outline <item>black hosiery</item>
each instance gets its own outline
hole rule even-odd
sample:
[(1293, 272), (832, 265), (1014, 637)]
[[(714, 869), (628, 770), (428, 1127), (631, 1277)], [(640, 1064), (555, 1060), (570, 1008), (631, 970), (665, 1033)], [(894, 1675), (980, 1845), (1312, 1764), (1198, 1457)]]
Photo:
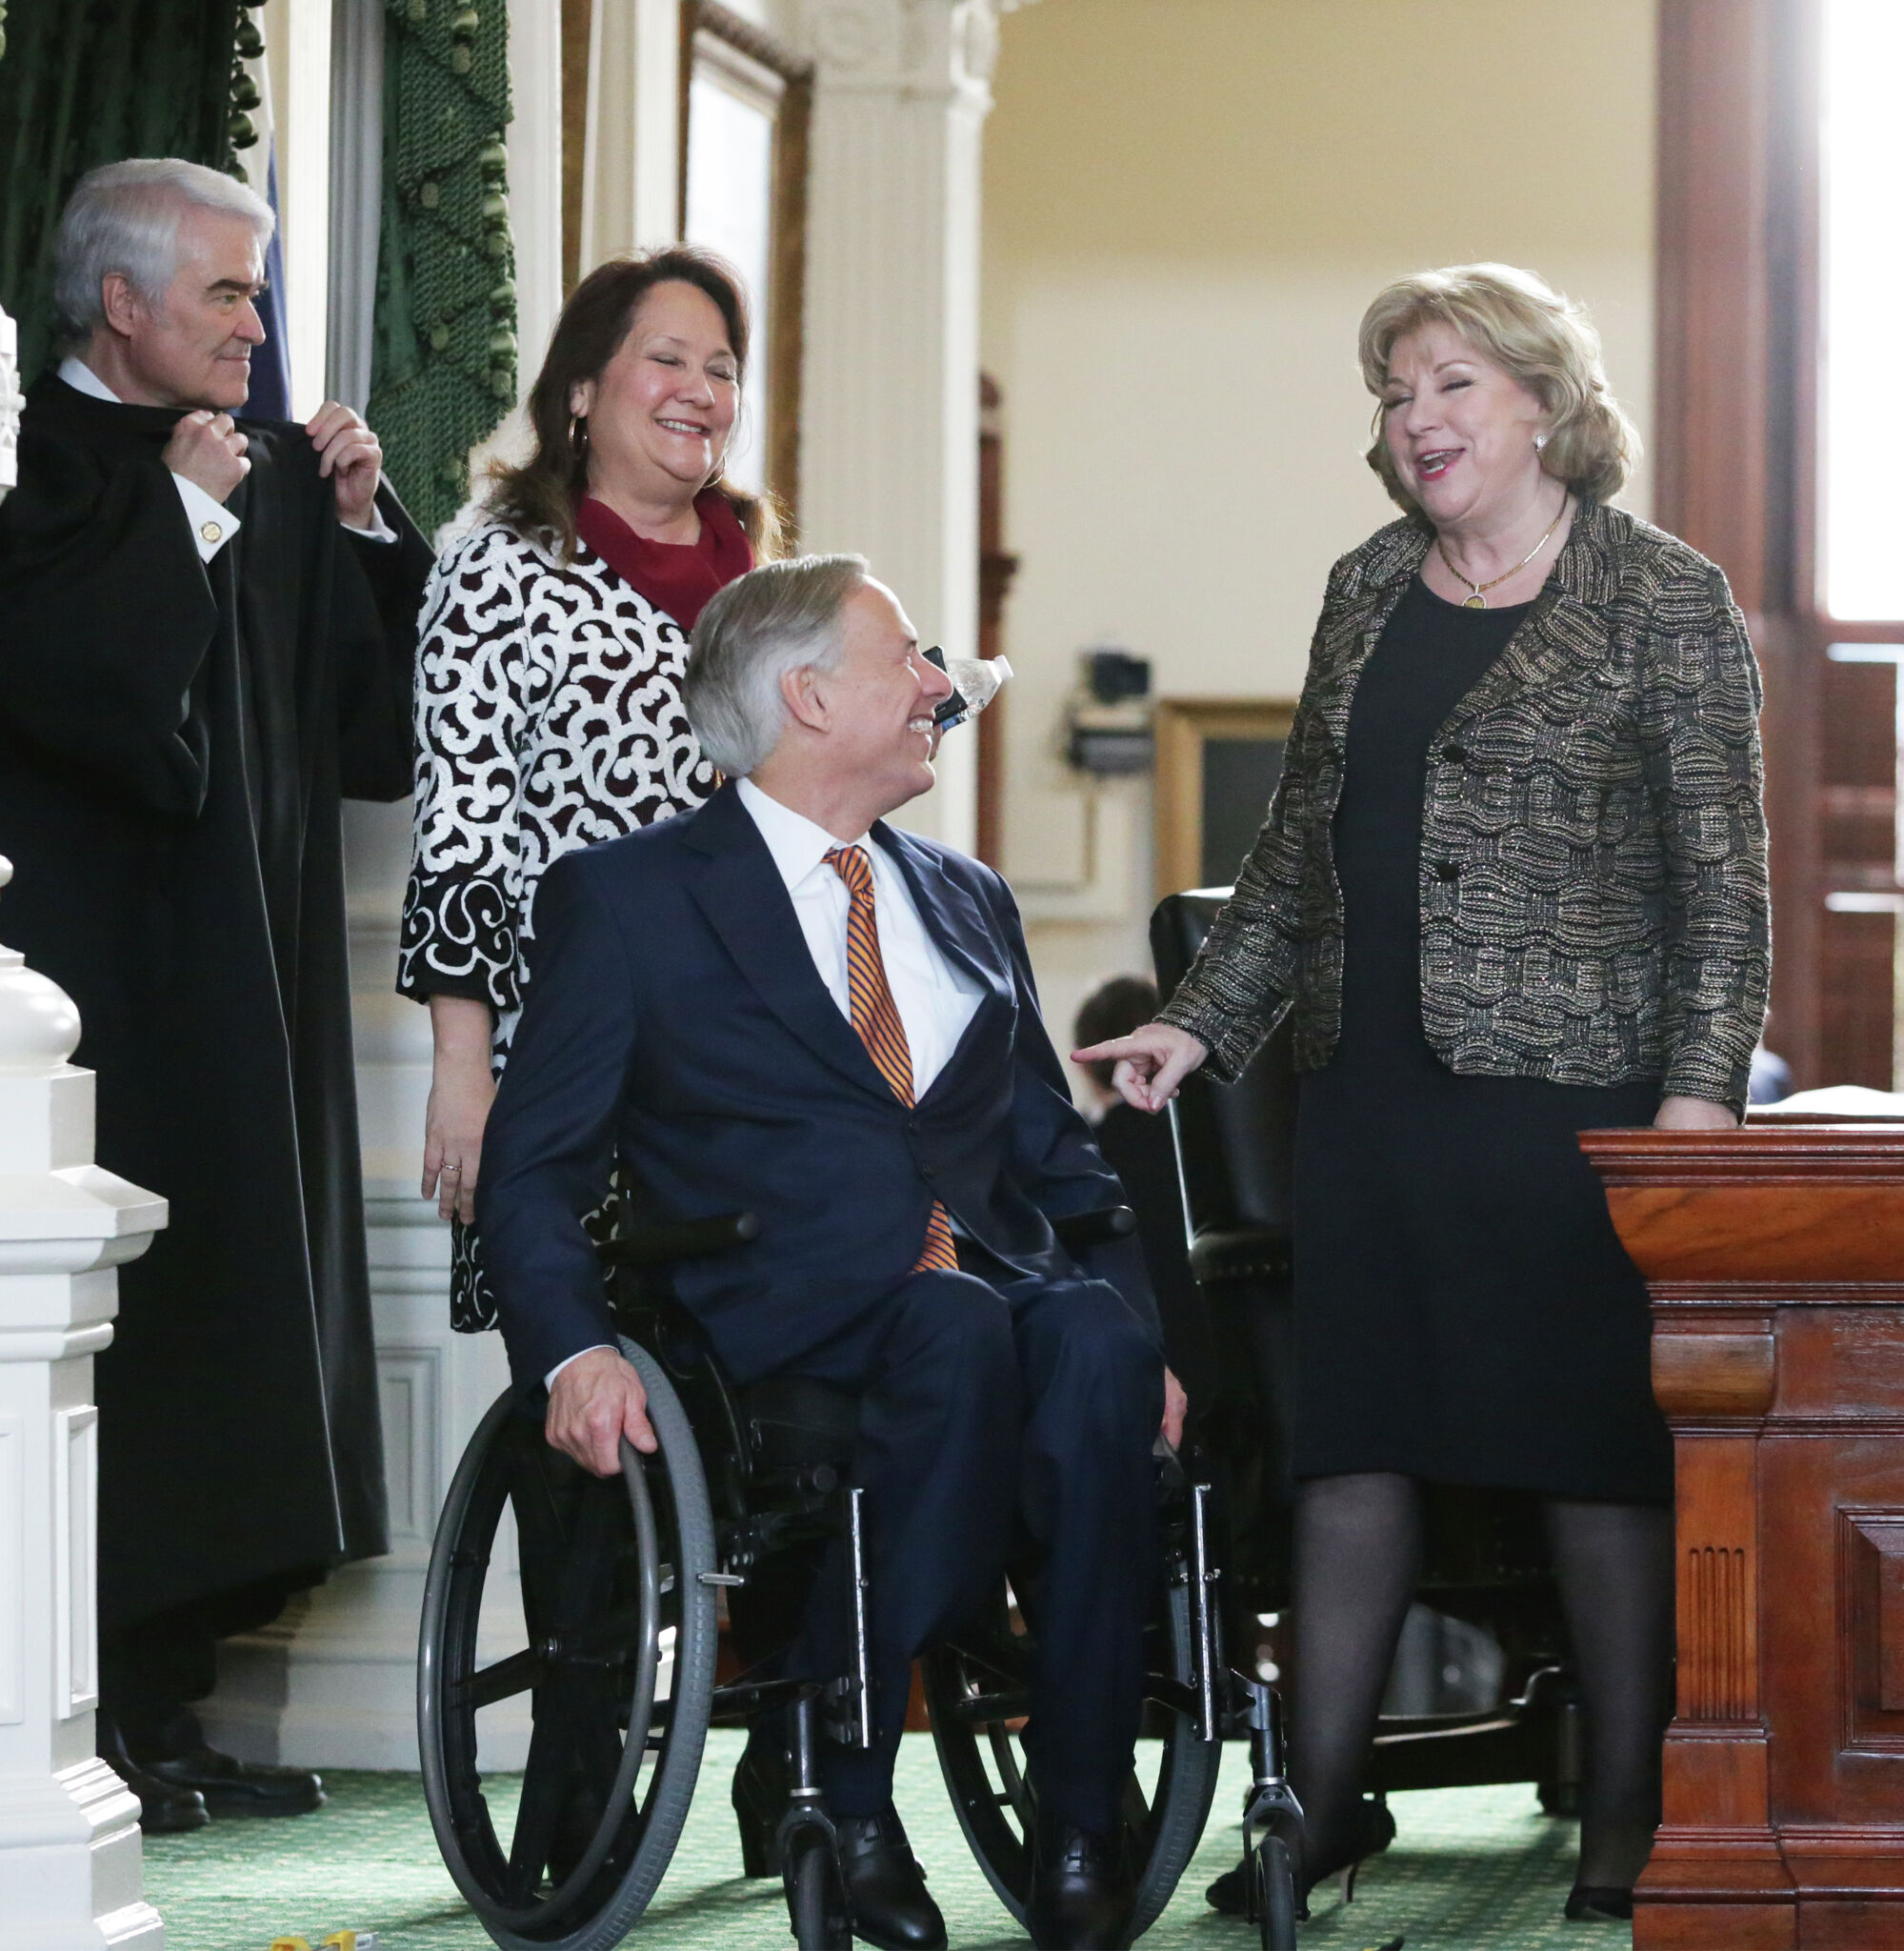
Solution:
[(1551, 1499), (1545, 1506), (1549, 1539), (1582, 1693), (1586, 1742), (1579, 1865), (1575, 1881), (1581, 1886), (1630, 1890), (1646, 1862), (1660, 1816), (1662, 1738), (1670, 1717), (1674, 1627), (1674, 1514), (1663, 1506)]
[(1305, 1814), (1306, 1876), (1313, 1881), (1355, 1855), (1361, 1820), (1357, 1813), (1380, 1707), (1401, 1631), (1421, 1570), (1423, 1525), (1419, 1487), (1412, 1478), (1393, 1473), (1360, 1473), (1308, 1479), (1298, 1486), (1295, 1513), (1291, 1779)]

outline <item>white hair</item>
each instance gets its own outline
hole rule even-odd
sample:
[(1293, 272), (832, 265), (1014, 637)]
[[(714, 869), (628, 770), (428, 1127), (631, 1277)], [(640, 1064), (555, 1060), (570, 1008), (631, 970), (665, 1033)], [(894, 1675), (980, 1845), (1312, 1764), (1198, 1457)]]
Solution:
[(105, 318), (101, 283), (109, 273), (122, 273), (150, 307), (161, 304), (178, 271), (178, 224), (187, 209), (205, 209), (247, 218), (252, 226), (262, 252), (277, 221), (269, 205), (248, 187), (211, 168), (176, 158), (140, 158), (97, 167), (81, 178), (63, 212), (56, 245), (53, 293), (57, 333), (63, 349), (83, 345)]
[(772, 754), (785, 727), (788, 710), (780, 688), (783, 677), (804, 667), (827, 672), (836, 668), (844, 649), (843, 608), (869, 578), (868, 561), (858, 554), (808, 555), (771, 563), (732, 581), (706, 604), (694, 627), (683, 684), (683, 701), (689, 722), (706, 756), (728, 777), (749, 776)]

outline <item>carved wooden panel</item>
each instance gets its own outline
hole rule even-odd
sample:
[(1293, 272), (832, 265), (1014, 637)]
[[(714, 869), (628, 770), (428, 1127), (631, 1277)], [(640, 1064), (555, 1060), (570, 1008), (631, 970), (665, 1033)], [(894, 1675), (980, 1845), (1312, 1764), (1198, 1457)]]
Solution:
[(1844, 1746), (1904, 1754), (1904, 1511), (1864, 1511), (1840, 1508), (1837, 1514), (1838, 1604), (1845, 1640), (1843, 1712)]

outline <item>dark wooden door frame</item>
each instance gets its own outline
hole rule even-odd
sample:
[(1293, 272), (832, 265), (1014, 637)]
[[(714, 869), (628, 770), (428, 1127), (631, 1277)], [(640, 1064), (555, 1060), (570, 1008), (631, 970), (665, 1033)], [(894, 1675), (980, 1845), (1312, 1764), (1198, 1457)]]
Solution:
[(1820, 0), (1660, 0), (1657, 170), (1655, 519), (1722, 566), (1747, 616), (1766, 678), (1765, 739), (1774, 910), (1774, 973), (1770, 1043), (1790, 1060), (1799, 1086), (1848, 1081), (1859, 1048), (1869, 1070), (1877, 1036), (1888, 1038), (1889, 999), (1854, 968), (1847, 918), (1827, 914), (1827, 893), (1889, 877), (1875, 854), (1881, 820), (1860, 841), (1845, 810), (1884, 790), (1853, 774), (1861, 721), (1888, 708), (1893, 675), (1882, 667), (1832, 664), (1830, 641), (1896, 638), (1896, 625), (1836, 625), (1823, 614), (1817, 577)]

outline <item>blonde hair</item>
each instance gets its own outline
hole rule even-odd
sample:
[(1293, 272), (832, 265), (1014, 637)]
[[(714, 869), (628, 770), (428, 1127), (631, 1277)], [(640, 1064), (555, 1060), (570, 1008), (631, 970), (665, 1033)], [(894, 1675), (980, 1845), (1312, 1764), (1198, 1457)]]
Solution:
[(1582, 310), (1530, 271), (1486, 263), (1417, 272), (1387, 286), (1369, 306), (1358, 332), (1358, 353), (1364, 383), (1378, 401), (1367, 460), (1395, 502), (1413, 515), (1419, 507), (1402, 486), (1383, 432), (1385, 410), (1380, 403), (1392, 352), (1397, 340), (1431, 323), (1445, 323), (1475, 351), (1530, 391), (1552, 418), (1540, 465), (1576, 493), (1604, 503), (1619, 492), (1641, 453), (1640, 437), (1609, 388), (1602, 361), (1600, 339)]

